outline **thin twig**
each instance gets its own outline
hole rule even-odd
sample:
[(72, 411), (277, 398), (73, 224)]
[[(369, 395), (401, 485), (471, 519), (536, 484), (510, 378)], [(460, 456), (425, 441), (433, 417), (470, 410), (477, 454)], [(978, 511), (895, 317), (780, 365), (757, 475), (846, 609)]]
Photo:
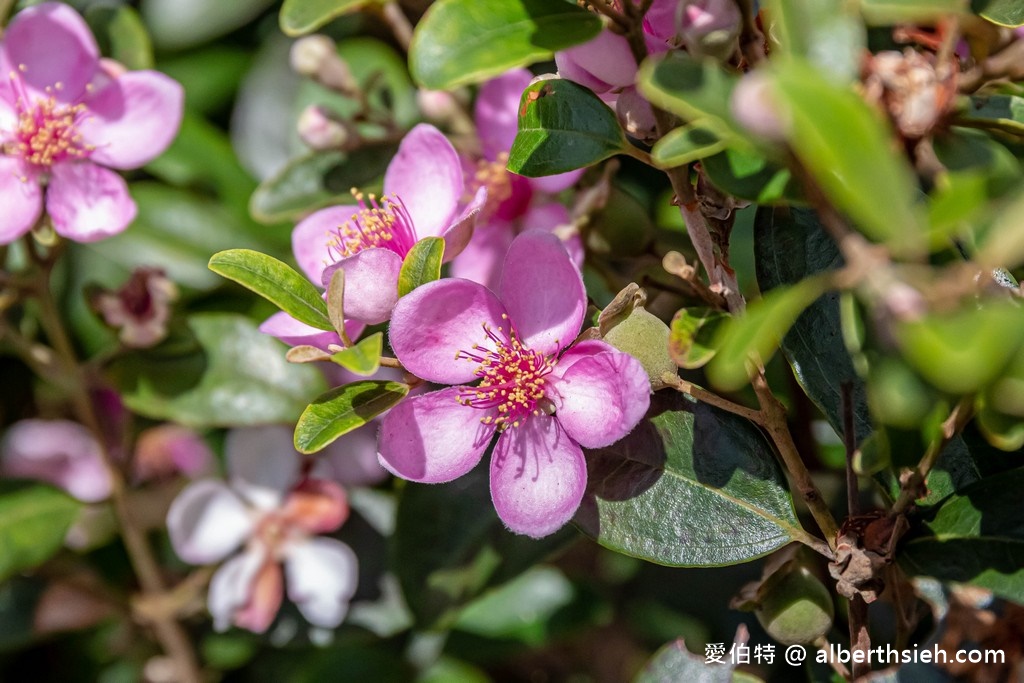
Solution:
[[(851, 382), (844, 382), (841, 387), (841, 411), (843, 419), (843, 440), (846, 458), (848, 516), (861, 515), (858, 480), (853, 466), (853, 461), (856, 448), (856, 439), (854, 431), (854, 413)], [(848, 619), (851, 651), (860, 651), (862, 656), (853, 658), (852, 675), (855, 681), (869, 673), (868, 653), (871, 645), (870, 637), (867, 626), (868, 620), (868, 607), (861, 595), (856, 594), (849, 600)]]
[(392, 0), (383, 4), (380, 8), (380, 15), (391, 30), (395, 38), (405, 52), (409, 51), (413, 35), (413, 27), (397, 2)]
[(688, 395), (697, 400), (746, 418), (759, 425), (763, 426), (763, 416), (760, 411), (742, 406), (687, 381), (670, 372), (665, 372), (661, 378), (665, 385), (674, 388), (680, 392)]

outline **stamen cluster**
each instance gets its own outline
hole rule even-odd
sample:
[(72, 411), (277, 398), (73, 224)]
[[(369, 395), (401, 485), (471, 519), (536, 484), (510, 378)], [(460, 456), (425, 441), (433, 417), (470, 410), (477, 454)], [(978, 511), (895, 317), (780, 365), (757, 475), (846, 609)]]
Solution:
[(487, 188), (487, 201), (485, 213), (493, 213), (500, 205), (511, 197), (513, 192), (512, 178), (507, 168), (508, 152), (501, 152), (496, 160), (490, 161), (483, 159), (477, 162), (477, 168), (470, 184), (468, 196), (472, 196), (481, 187)]
[(384, 196), (379, 199), (374, 193), (366, 194), (354, 188), (351, 191), (360, 208), (347, 221), (332, 232), (327, 246), (331, 257), (335, 260), (350, 257), (368, 248), (375, 247), (387, 248), (404, 257), (416, 240), (412, 220), (406, 208), (398, 196)]
[[(5, 144), (5, 154), (20, 156), (26, 163), (48, 170), (54, 163), (66, 160), (87, 158), (96, 147), (83, 142), (78, 126), (87, 108), (84, 104), (61, 105), (52, 94), (31, 104), (26, 94), (20, 94), (14, 105), (18, 116), (14, 139)], [(51, 93), (63, 89), (63, 84), (58, 82), (46, 90)], [(17, 74), (13, 72), (9, 76), (12, 88), (18, 85)], [(20, 71), (27, 71), (26, 67), (21, 66)]]

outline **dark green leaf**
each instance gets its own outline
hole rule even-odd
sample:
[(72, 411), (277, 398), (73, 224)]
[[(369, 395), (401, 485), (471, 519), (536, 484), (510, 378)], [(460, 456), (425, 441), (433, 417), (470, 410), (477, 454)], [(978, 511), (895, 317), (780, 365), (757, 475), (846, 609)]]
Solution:
[(716, 135), (714, 131), (702, 126), (699, 121), (672, 130), (656, 143), (651, 152), (652, 159), (660, 168), (670, 168), (690, 163), (721, 152), (727, 144)]
[(763, 204), (777, 203), (783, 200), (802, 201), (802, 196), (792, 179), (790, 171), (775, 165), (753, 150), (745, 151), (730, 148), (702, 160), (701, 165), (705, 173), (718, 188), (737, 197)]
[(406, 256), (401, 267), (398, 283), (398, 292), (400, 298), (422, 285), (439, 279), (441, 275), (441, 268), (445, 246), (444, 239), (440, 237), (426, 237), (415, 244)]
[(365, 376), (373, 375), (380, 367), (383, 339), (383, 332), (377, 332), (360, 341), (355, 345), (331, 355), (330, 360), (339, 365), (358, 375)]
[(983, 174), (987, 181), (989, 196), (994, 197), (1018, 190), (1020, 186), (1021, 170), (1021, 163), (1008, 148), (983, 131), (961, 127), (954, 127), (942, 135), (937, 135), (934, 142), (934, 147), (937, 158), (950, 173), (963, 172), (978, 172)]
[(151, 40), (137, 12), (130, 6), (92, 6), (85, 14), (85, 18), (97, 39), (103, 54), (119, 62), (131, 70), (152, 69), (154, 62)]
[(1024, 507), (1020, 503), (1020, 492), (1024, 482), (1024, 467), (984, 479), (946, 500), (924, 524), (926, 532), (904, 543), (898, 556), (901, 565), (910, 573), (935, 577), (943, 581), (961, 582), (989, 589), (1000, 596), (1024, 604)]
[(287, 35), (294, 37), (301, 36), (316, 30), (341, 15), (355, 11), (366, 5), (380, 0), (285, 0), (281, 8), (279, 18), (280, 29)]
[(432, 5), (416, 27), (409, 55), (410, 67), (414, 78), (420, 85), (432, 89), (450, 89), (460, 85), (480, 82), (516, 67), (551, 58), (554, 52), (586, 41), (597, 35), (602, 28), (598, 16), (563, 0), (440, 0)]
[(637, 82), (640, 89), (653, 104), (677, 115), (690, 122), (701, 121), (714, 128), (721, 136), (735, 128), (730, 111), (730, 99), (737, 80), (735, 76), (725, 72), (716, 59), (699, 60), (681, 51), (673, 51), (662, 57), (646, 59), (638, 73)]
[(513, 534), (506, 530), (494, 511), (488, 486), (489, 470), (485, 457), (484, 462), (467, 475), (446, 484), (405, 484), (400, 498), (394, 537), (394, 563), (406, 598), (419, 626), (425, 628), (444, 628), (452, 625), (462, 608), (489, 589), (507, 582), (579, 536), (569, 527), (540, 540)]
[(294, 421), (311, 398), (324, 388), (323, 377), (317, 369), (288, 363), (285, 359), (285, 347), (278, 341), (260, 332), (250, 320), (239, 315), (203, 313), (190, 316), (188, 326), (195, 339), (191, 345), (170, 340), (153, 349), (124, 357), (113, 363), (110, 369), (128, 407), (139, 414), (155, 419), (170, 419), (195, 428), (249, 425)]
[(329, 331), (335, 330), (327, 311), (327, 307), (318, 289), (305, 278), (286, 264), (266, 254), (246, 249), (233, 249), (216, 253), (210, 258), (209, 269), (238, 283), (265, 298), (296, 319), (310, 326)]
[(1024, 4), (1017, 0), (971, 0), (971, 9), (991, 22), (1002, 26), (1017, 27), (1024, 25)]
[(409, 386), (399, 382), (372, 380), (364, 380), (337, 387), (316, 398), (303, 412), (297, 423), (294, 436), (295, 447), (302, 453), (314, 453), (322, 449), (341, 436), (365, 424), (399, 402), (408, 394)]
[(721, 566), (748, 561), (766, 554), (805, 534), (796, 519), (788, 489), (771, 449), (759, 430), (747, 420), (701, 403), (695, 403), (677, 393), (655, 393), (647, 418), (625, 438), (610, 447), (588, 452), (588, 490), (575, 521), (583, 531), (611, 550), (671, 566)]
[[(962, 121), (970, 125), (995, 128), (1016, 136), (1024, 136), (1024, 98), (1013, 95), (997, 95), (979, 96), (973, 97)], [(1019, 3), (1021, 8), (1024, 15), (1024, 4)]]
[(552, 175), (588, 166), (623, 151), (627, 144), (614, 112), (588, 89), (567, 80), (551, 79), (535, 83), (524, 91), (521, 102), (518, 132), (509, 155), (508, 168), (513, 172), (530, 177)]
[(0, 583), (19, 572), (33, 568), (48, 559), (62, 547), (65, 536), (81, 507), (80, 503), (63, 492), (46, 485), (8, 480), (0, 483)]
[(701, 367), (711, 360), (715, 353), (712, 341), (721, 322), (728, 318), (722, 311), (705, 308), (692, 308), (678, 311), (673, 318), (670, 326), (669, 351), (675, 363), (683, 368), (694, 369)]

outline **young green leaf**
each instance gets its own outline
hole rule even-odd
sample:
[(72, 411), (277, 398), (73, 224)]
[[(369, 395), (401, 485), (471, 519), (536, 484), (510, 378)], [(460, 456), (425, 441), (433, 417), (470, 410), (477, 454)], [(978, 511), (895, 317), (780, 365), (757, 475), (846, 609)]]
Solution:
[(419, 286), (439, 279), (441, 275), (441, 267), (443, 259), (445, 244), (443, 239), (439, 237), (428, 237), (418, 241), (412, 248), (406, 256), (401, 267), (398, 283), (398, 291), (399, 297), (404, 296)]
[(65, 536), (81, 507), (80, 503), (63, 492), (45, 485), (10, 480), (0, 483), (0, 581), (4, 581), (18, 572), (33, 568), (48, 559), (62, 547)]
[(726, 142), (713, 131), (698, 121), (674, 129), (667, 134), (654, 145), (651, 152), (652, 159), (656, 165), (662, 168), (670, 168), (690, 163), (721, 152), (726, 146)]
[(294, 37), (305, 35), (314, 31), (340, 16), (357, 10), (366, 5), (379, 0), (285, 0), (281, 8), (279, 16), (279, 24), (282, 32), (289, 36)]
[(299, 321), (316, 328), (329, 331), (334, 329), (326, 305), (319, 292), (308, 280), (286, 264), (268, 255), (246, 249), (233, 249), (214, 254), (209, 261), (209, 269), (236, 282), (262, 296)]
[(637, 80), (639, 89), (655, 105), (679, 116), (689, 122), (703, 121), (720, 133), (735, 129), (729, 108), (732, 91), (737, 81), (736, 77), (724, 71), (715, 59), (700, 60), (682, 52), (674, 51), (662, 57), (656, 57), (645, 60), (638, 73)]
[(399, 402), (408, 394), (409, 386), (399, 382), (375, 380), (363, 380), (338, 387), (321, 395), (309, 405), (299, 418), (294, 435), (294, 445), (299, 452), (308, 454), (320, 451), (341, 436), (365, 424)]
[(614, 112), (590, 90), (565, 79), (550, 79), (535, 83), (527, 88), (522, 95), (518, 131), (509, 155), (508, 168), (515, 173), (530, 177), (553, 175), (588, 166), (623, 151), (627, 144)]
[(729, 318), (723, 311), (705, 308), (692, 308), (678, 311), (670, 322), (669, 351), (673, 360), (678, 366), (688, 369), (694, 369), (702, 367), (710, 361), (716, 352), (712, 342), (720, 324)]
[(478, 83), (511, 69), (551, 58), (554, 52), (586, 41), (597, 35), (602, 26), (598, 16), (564, 0), (438, 0), (428, 10), (416, 27), (409, 53), (410, 68), (414, 79), (422, 86), (432, 89), (451, 89), (461, 85)]
[(365, 376), (371, 376), (379, 369), (383, 342), (383, 332), (377, 332), (362, 340), (353, 346), (342, 350), (330, 356), (331, 361), (358, 375)]

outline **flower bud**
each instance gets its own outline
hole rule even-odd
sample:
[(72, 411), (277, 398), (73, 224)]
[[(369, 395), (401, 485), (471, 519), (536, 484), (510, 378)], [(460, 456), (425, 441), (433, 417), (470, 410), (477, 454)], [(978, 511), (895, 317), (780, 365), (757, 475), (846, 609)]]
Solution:
[(419, 109), (429, 121), (441, 126), (448, 126), (455, 119), (461, 115), (461, 109), (459, 103), (450, 92), (439, 90), (431, 90), (420, 88), (416, 93), (416, 99)]
[(694, 55), (704, 55), (722, 59), (727, 59), (736, 47), (736, 40), (740, 32), (741, 16), (735, 0), (693, 0), (681, 3), (677, 11), (677, 22), (678, 32), (684, 46)]
[(328, 150), (345, 148), (347, 143), (351, 141), (353, 132), (344, 122), (331, 116), (321, 107), (317, 105), (310, 105), (304, 109), (299, 118), (297, 126), (299, 136), (306, 145), (315, 150)]
[(290, 52), (290, 62), (293, 70), (300, 75), (308, 77), (328, 88), (344, 93), (357, 91), (358, 86), (346, 62), (338, 56), (335, 42), (325, 35), (313, 35), (301, 38), (294, 43)]
[(780, 141), (785, 139), (789, 126), (787, 119), (777, 104), (772, 91), (770, 77), (762, 72), (752, 71), (742, 77), (734, 88), (730, 103), (730, 110), (733, 117), (743, 128), (758, 136), (770, 141)]

